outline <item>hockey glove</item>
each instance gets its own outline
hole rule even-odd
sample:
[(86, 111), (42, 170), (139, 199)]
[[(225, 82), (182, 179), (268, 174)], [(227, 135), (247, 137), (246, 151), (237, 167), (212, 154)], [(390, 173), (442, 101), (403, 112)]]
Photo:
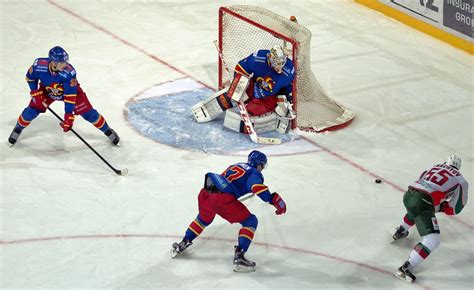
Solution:
[(445, 202), (442, 202), (440, 206), (440, 210), (438, 211), (443, 212), (447, 215), (454, 215), (455, 213), (454, 214), (454, 209), (451, 207), (450, 207), (448, 202), (444, 201)]
[(66, 132), (70, 130), (72, 128), (73, 124), (75, 118), (73, 114), (67, 113), (64, 116), (64, 121), (60, 123), (60, 125), (63, 129), (65, 133)]
[(44, 93), (42, 89), (35, 89), (37, 90), (32, 90), (30, 91), (30, 95), (32, 99), (32, 101), (34, 108), (41, 112), (45, 112), (47, 107), (44, 102), (45, 98), (44, 97)]
[(280, 215), (286, 213), (286, 204), (279, 194), (275, 192), (275, 193), (272, 194), (272, 198), (271, 203), (276, 209), (275, 213), (278, 215)]
[(287, 102), (287, 97), (283, 95), (279, 95), (278, 97), (277, 95), (277, 105), (275, 109), (275, 113), (282, 119), (288, 120), (292, 120), (296, 117), (296, 113), (293, 109), (293, 105), (288, 101)]

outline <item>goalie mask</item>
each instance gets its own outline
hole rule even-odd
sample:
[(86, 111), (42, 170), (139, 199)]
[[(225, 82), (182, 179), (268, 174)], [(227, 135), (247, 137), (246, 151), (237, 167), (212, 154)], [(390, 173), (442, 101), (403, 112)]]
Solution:
[(453, 154), (447, 157), (445, 164), (446, 164), (459, 170), (461, 166), (461, 157), (457, 155)]
[(281, 73), (283, 68), (286, 63), (287, 58), (281, 46), (275, 46), (270, 49), (269, 57), (268, 55), (269, 61), (269, 62), (272, 67), (277, 73)]

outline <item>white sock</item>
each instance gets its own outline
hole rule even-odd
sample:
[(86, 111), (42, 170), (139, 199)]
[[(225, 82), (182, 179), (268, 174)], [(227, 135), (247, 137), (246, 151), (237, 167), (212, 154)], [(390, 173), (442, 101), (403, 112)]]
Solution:
[(439, 246), (440, 242), (439, 234), (434, 233), (423, 236), (421, 241), (417, 244), (411, 252), (408, 260), (412, 267), (414, 268), (417, 266), (430, 255), (430, 253), (436, 249)]

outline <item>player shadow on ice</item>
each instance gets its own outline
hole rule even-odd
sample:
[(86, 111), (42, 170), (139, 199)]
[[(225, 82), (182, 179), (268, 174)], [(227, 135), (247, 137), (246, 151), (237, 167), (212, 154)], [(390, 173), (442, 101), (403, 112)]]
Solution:
[[(127, 117), (133, 128), (143, 135), (158, 142), (175, 147), (191, 150), (196, 150), (213, 153), (229, 153), (258, 148), (263, 146), (252, 142), (248, 135), (237, 133), (223, 127), (223, 117), (208, 123), (196, 123), (191, 110), (192, 106), (198, 102), (210, 96), (213, 92), (210, 89), (204, 88), (195, 90), (142, 99), (135, 99), (127, 104)], [(290, 134), (281, 135), (276, 132), (270, 132), (261, 135), (265, 137), (277, 137), (282, 139), (282, 142), (287, 142), (291, 140)]]
[[(40, 116), (41, 118), (26, 128), (21, 136), (20, 142), (17, 142), (11, 149), (20, 148), (27, 151), (36, 151), (41, 152), (41, 155), (56, 155), (60, 152), (66, 152), (88, 150), (86, 146), (75, 136), (70, 132), (64, 132), (59, 126), (59, 121), (53, 116), (46, 113)], [(86, 140), (93, 146), (96, 148), (104, 147), (108, 146), (107, 140), (93, 131), (89, 132), (88, 128), (81, 126), (82, 118), (79, 118), (76, 122), (73, 128)], [(7, 124), (13, 126), (17, 122), (12, 121)]]
[[(271, 256), (259, 247), (254, 249), (254, 257), (257, 261), (257, 271), (252, 273), (236, 273), (232, 271), (232, 251), (223, 247), (214, 247), (212, 251), (199, 251), (183, 256), (178, 259), (170, 260), (168, 252), (162, 252), (157, 259), (157, 263), (114, 288), (120, 289), (135, 288), (146, 289), (165, 288), (172, 289), (176, 288), (187, 289), (231, 288), (240, 289), (252, 287), (257, 282), (260, 288), (270, 289), (281, 288), (291, 289), (300, 288), (321, 288), (325, 287), (336, 288), (350, 285), (350, 287), (374, 287), (380, 289), (387, 288), (391, 284), (395, 285), (399, 281), (388, 279), (382, 274), (358, 268), (353, 270), (351, 265), (346, 271), (335, 271), (328, 268), (326, 259), (315, 257), (306, 257), (304, 261), (288, 257), (284, 259), (275, 256)], [(318, 270), (319, 266), (326, 270)]]
[[(40, 119), (30, 125), (23, 133), (19, 142), (10, 148), (5, 149), (6, 156), (4, 164), (10, 169), (21, 168), (38, 168), (52, 170), (62, 170), (62, 167), (51, 166), (51, 161), (55, 159), (64, 162), (70, 162), (79, 166), (75, 167), (69, 167), (68, 171), (74, 172), (95, 173), (102, 173), (102, 170), (95, 170), (84, 168), (83, 164), (89, 162), (97, 163), (92, 154), (91, 156), (88, 151), (89, 149), (75, 136), (70, 132), (65, 132), (59, 127), (59, 123), (57, 119), (51, 115), (47, 114), (43, 114)], [(87, 129), (73, 128), (77, 131), (96, 149), (106, 148), (110, 147), (107, 140), (93, 132), (86, 133)], [(29, 156), (25, 161), (18, 161), (17, 154), (23, 158)], [(105, 156), (107, 156), (107, 150), (101, 150)], [(16, 123), (12, 121), (7, 125), (12, 126)], [(8, 147), (8, 142), (5, 141), (4, 146)], [(88, 153), (83, 155), (82, 151)]]

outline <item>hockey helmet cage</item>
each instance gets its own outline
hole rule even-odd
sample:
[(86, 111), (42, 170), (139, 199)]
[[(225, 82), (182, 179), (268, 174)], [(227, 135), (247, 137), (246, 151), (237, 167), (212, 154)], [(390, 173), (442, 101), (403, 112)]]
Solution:
[(458, 171), (461, 167), (461, 157), (455, 154), (452, 154), (448, 156), (445, 163), (446, 164), (452, 167), (455, 167)]
[(282, 70), (286, 63), (287, 59), (287, 57), (283, 50), (282, 46), (276, 45), (278, 46), (274, 46), (270, 49), (269, 58), (270, 65), (280, 74)]

